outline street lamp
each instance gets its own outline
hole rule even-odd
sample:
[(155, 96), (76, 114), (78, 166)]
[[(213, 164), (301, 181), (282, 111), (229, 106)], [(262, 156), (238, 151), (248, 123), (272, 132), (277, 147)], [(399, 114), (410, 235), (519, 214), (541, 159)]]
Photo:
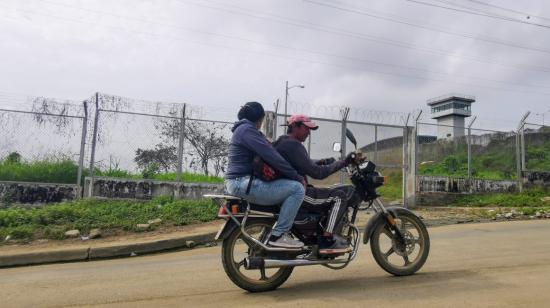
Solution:
[(285, 96), (285, 120), (286, 122), (288, 117), (287, 108), (288, 94), (290, 89), (295, 88), (305, 88), (305, 86), (303, 85), (294, 85), (289, 87), (288, 85), (288, 81), (286, 81)]

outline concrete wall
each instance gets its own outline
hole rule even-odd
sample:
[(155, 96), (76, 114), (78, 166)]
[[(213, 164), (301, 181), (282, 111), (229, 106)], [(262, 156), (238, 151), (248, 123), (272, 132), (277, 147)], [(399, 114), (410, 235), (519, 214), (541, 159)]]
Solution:
[(25, 203), (29, 204), (42, 203), (49, 203), (66, 201), (75, 199), (78, 194), (78, 186), (70, 184), (33, 183), (29, 182), (22, 182), (0, 181), (0, 205), (4, 205), (12, 203)]
[(518, 182), (513, 180), (495, 180), (477, 179), (455, 178), (439, 176), (417, 176), (417, 182), (418, 192), (422, 193), (425, 192), (452, 193), (489, 193), (514, 192), (518, 190), (517, 186)]
[(223, 184), (193, 183), (185, 183), (166, 181), (144, 180), (138, 180), (117, 178), (99, 177), (94, 177), (92, 189), (90, 191), (90, 177), (85, 178), (84, 196), (89, 197), (122, 198), (139, 199), (150, 199), (156, 196), (165, 195), (173, 197), (177, 199), (200, 199), (205, 194), (219, 194), (223, 193)]
[(538, 186), (538, 187), (543, 186), (547, 187), (550, 186), (550, 172), (540, 171), (524, 171), (522, 174), (524, 181), (524, 187), (526, 188)]
[(482, 194), (508, 192), (513, 192), (518, 191), (518, 182), (511, 180), (495, 180), (473, 179), (443, 177), (431, 176), (417, 176), (417, 185), (418, 191), (416, 194), (414, 204), (417, 206), (443, 206), (454, 201), (458, 197), (465, 194)]

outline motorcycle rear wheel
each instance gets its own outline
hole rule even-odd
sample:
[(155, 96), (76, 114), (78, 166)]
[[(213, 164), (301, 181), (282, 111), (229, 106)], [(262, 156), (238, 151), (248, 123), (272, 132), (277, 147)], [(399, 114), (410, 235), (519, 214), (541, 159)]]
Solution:
[[(235, 228), (229, 236), (222, 242), (222, 263), (226, 273), (233, 283), (245, 290), (252, 292), (261, 292), (274, 290), (284, 283), (290, 276), (294, 267), (284, 267), (272, 269), (246, 270), (244, 267), (244, 257), (262, 256), (260, 251), (257, 248), (243, 240), (243, 236), (240, 228)], [(273, 222), (265, 220), (249, 220), (246, 224), (245, 231), (256, 239), (263, 242), (270, 233)]]
[(429, 253), (430, 245), (430, 241), (428, 232), (423, 222), (415, 215), (409, 212), (403, 211), (399, 211), (398, 216), (396, 220), (397, 226), (405, 237), (405, 246), (398, 244), (397, 237), (388, 227), (388, 223), (385, 219), (381, 219), (375, 228), (371, 236), (371, 250), (374, 258), (378, 265), (382, 267), (387, 272), (396, 276), (403, 276), (412, 275), (422, 267), (426, 261)]

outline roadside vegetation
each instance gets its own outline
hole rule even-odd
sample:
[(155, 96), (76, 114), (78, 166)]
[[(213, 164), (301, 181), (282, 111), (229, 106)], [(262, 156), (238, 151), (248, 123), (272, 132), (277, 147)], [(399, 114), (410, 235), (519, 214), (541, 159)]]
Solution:
[(149, 201), (88, 199), (49, 205), (37, 208), (9, 208), (0, 210), (0, 236), (3, 241), (8, 235), (12, 240), (23, 241), (29, 241), (35, 239), (64, 239), (66, 231), (74, 229), (80, 230), (81, 234), (87, 234), (91, 229), (100, 228), (104, 234), (115, 234), (121, 232), (139, 232), (137, 224), (146, 224), (149, 220), (161, 219), (160, 224), (151, 224), (149, 230), (161, 227), (178, 226), (215, 220), (218, 207), (209, 200), (174, 200), (168, 197), (158, 197)]
[[(514, 141), (513, 137), (503, 140), (493, 140), (486, 146), (472, 146), (472, 175), (474, 178), (499, 180), (504, 179), (513, 179), (517, 177), (516, 158)], [(435, 162), (426, 162), (419, 166), (419, 175), (425, 175), (463, 177), (468, 177), (468, 160), (466, 144), (460, 144), (457, 148), (447, 149), (447, 144), (435, 144), (424, 145), (423, 149), (431, 153), (425, 156), (432, 157), (437, 157), (442, 153), (450, 151), (455, 154), (445, 156)], [(550, 134), (539, 134), (538, 137), (526, 135), (526, 159), (527, 169), (532, 170), (550, 170)]]
[[(0, 161), (0, 181), (44, 182), (51, 183), (76, 183), (78, 171), (78, 165), (72, 160), (64, 158), (56, 158), (28, 161), (23, 160), (20, 155), (14, 152), (9, 155)], [(168, 181), (176, 181), (176, 172), (162, 172), (154, 166), (144, 170), (140, 173), (132, 173), (128, 171), (117, 168), (111, 168), (104, 170), (96, 168), (94, 171), (95, 175), (111, 177), (137, 179), (148, 179)], [(223, 179), (220, 177), (184, 172), (181, 179), (185, 182), (223, 183)], [(83, 177), (89, 173), (86, 168), (83, 172)]]
[(377, 188), (377, 192), (381, 195), (383, 199), (391, 200), (395, 200), (402, 199), (403, 195), (403, 179), (401, 171), (394, 171), (386, 172), (382, 169), (382, 175), (387, 176), (387, 182), (381, 187)]
[(521, 193), (505, 193), (483, 194), (468, 194), (459, 196), (452, 204), (452, 206), (475, 207), (531, 207), (529, 208), (550, 206), (550, 189), (535, 188), (531, 189), (527, 189)]

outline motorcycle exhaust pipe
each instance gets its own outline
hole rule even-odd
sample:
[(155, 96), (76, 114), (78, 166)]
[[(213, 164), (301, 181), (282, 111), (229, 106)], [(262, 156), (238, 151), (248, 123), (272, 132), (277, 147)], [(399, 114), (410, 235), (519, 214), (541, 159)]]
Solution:
[(336, 264), (349, 262), (346, 260), (306, 260), (300, 259), (288, 260), (266, 259), (253, 257), (251, 258), (245, 258), (245, 262), (244, 264), (245, 268), (249, 270), (254, 269), (260, 269), (261, 267), (268, 268), (277, 268), (291, 266), (306, 266), (311, 265), (332, 264)]

